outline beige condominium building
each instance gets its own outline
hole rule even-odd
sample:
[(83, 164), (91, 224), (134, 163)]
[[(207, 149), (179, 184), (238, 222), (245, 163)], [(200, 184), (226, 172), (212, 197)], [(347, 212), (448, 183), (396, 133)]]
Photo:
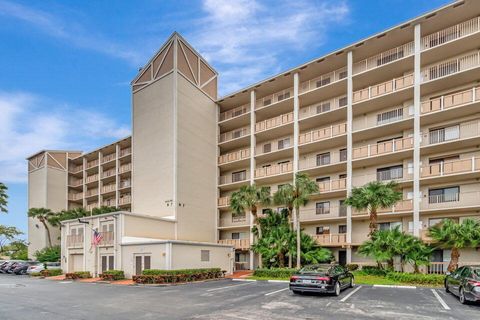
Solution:
[[(466, 0), (455, 2), (368, 38), (223, 97), (217, 99), (217, 74), (179, 34), (174, 34), (132, 82), (133, 102), (133, 136), (86, 154), (62, 151), (43, 151), (30, 158), (29, 207), (44, 206), (56, 209), (79, 206), (90, 208), (107, 203), (118, 206), (122, 212), (91, 218), (91, 225), (82, 226), (74, 221), (65, 223), (61, 238), (65, 268), (122, 268), (133, 274), (147, 265), (173, 267), (221, 263), (223, 268), (252, 269), (258, 264), (256, 256), (250, 251), (252, 218), (249, 214), (234, 217), (229, 207), (229, 196), (243, 185), (254, 184), (270, 187), (272, 194), (280, 185), (291, 182), (296, 172), (306, 173), (319, 184), (320, 191), (300, 213), (301, 227), (316, 239), (320, 245), (330, 248), (339, 262), (365, 263), (370, 262), (356, 253), (359, 245), (368, 238), (368, 214), (344, 206), (343, 202), (352, 189), (371, 181), (398, 181), (404, 198), (393, 207), (379, 213), (380, 229), (398, 227), (429, 242), (426, 229), (446, 218), (458, 220), (480, 217), (480, 1)], [(113, 234), (109, 244), (90, 250), (88, 228), (92, 226)], [(31, 250), (45, 246), (45, 231), (34, 221), (29, 222)], [(432, 273), (450, 259), (448, 250), (436, 250), (433, 257)], [(474, 249), (462, 251), (461, 262), (480, 262), (480, 254)], [(182, 263), (174, 261), (182, 256)]]

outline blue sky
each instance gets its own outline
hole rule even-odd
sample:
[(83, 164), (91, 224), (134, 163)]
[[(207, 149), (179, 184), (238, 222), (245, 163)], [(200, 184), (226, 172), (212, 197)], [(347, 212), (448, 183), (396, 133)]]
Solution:
[(0, 224), (14, 225), (26, 232), (27, 184), (26, 157), (41, 149), (61, 149), (90, 150), (130, 134), (130, 113), (131, 101), (129, 84), (136, 72), (174, 31), (180, 32), (220, 73), (219, 91), (222, 95), (332, 51), (450, 2), (445, 0), (274, 0), (270, 1), (250, 0), (204, 0), (85, 1), (20, 1), (0, 0), (0, 180), (9, 186), (9, 214), (0, 216)]

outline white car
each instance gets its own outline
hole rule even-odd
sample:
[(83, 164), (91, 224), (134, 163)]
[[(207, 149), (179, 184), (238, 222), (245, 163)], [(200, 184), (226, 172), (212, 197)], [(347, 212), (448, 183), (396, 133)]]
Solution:
[(36, 262), (38, 263), (33, 264), (27, 268), (27, 274), (35, 273), (40, 272), (43, 270), (45, 270), (45, 264), (47, 267), (47, 269), (61, 269), (61, 263), (59, 262), (48, 262), (44, 263), (40, 262)]

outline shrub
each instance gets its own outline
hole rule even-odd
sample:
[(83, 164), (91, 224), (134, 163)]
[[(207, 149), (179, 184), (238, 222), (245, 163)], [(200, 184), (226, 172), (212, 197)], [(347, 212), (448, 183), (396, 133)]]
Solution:
[(288, 278), (294, 274), (297, 270), (298, 269), (288, 268), (274, 268), (270, 269), (262, 268), (260, 269), (256, 269), (253, 274), (253, 276), (258, 277), (272, 278), (275, 279), (275, 278), (279, 279), (284, 278)]
[(46, 269), (39, 272), (40, 276), (48, 277), (61, 275), (62, 274), (62, 270), (60, 269)]
[(43, 276), (40, 272), (33, 272), (29, 274), (31, 275), (30, 276), (34, 277), (38, 277)]
[(350, 271), (354, 271), (358, 269), (359, 269), (359, 265), (357, 264), (352, 263), (350, 264), (346, 264), (346, 268)]
[(92, 278), (92, 277), (89, 271), (77, 271), (79, 272), (67, 273), (65, 274), (65, 278), (73, 280), (80, 279)]
[(108, 281), (121, 280), (125, 279), (125, 276), (123, 271), (121, 270), (108, 270), (100, 274), (100, 279)]
[(431, 285), (443, 285), (445, 277), (444, 275), (430, 274), (418, 274), (410, 273), (392, 272), (388, 272), (385, 278), (395, 281), (406, 283), (416, 284)]
[(223, 273), (220, 268), (207, 268), (205, 269), (191, 269), (169, 270), (162, 270), (154, 269), (144, 270), (141, 275), (133, 276), (133, 281), (140, 284), (156, 284), (169, 283), (188, 282), (219, 278), (223, 276)]
[(35, 252), (34, 255), (39, 262), (55, 262), (60, 261), (61, 250), (60, 246), (54, 246), (50, 247), (47, 247), (42, 249)]
[(363, 266), (360, 272), (365, 275), (384, 276), (387, 274), (387, 271), (383, 269), (376, 266)]

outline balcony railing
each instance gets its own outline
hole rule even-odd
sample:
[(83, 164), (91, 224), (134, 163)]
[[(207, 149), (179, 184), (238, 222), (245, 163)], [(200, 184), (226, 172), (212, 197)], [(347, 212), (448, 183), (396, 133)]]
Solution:
[(343, 234), (332, 234), (314, 235), (313, 237), (319, 245), (343, 245), (347, 244), (346, 238), (346, 234), (342, 233)]
[(83, 247), (84, 243), (84, 236), (82, 235), (67, 235), (67, 247)]
[(116, 158), (116, 153), (113, 153), (103, 156), (102, 161), (102, 163), (104, 163), (115, 160)]
[(109, 198), (111, 199), (106, 199), (102, 201), (102, 204), (103, 206), (114, 207), (116, 206), (116, 202), (115, 198)]
[(132, 164), (130, 163), (126, 163), (128, 164), (124, 164), (119, 167), (119, 172), (120, 174), (123, 173), (131, 171), (132, 167)]
[(230, 204), (230, 197), (228, 196), (224, 196), (226, 197), (220, 197), (217, 199), (217, 203), (218, 207), (222, 207), (229, 206)]
[(98, 181), (99, 178), (99, 174), (95, 174), (88, 176), (85, 178), (85, 182), (88, 183)]
[(479, 66), (480, 58), (480, 51), (475, 51), (452, 59), (440, 62), (434, 64), (424, 68), (421, 72), (422, 82), (426, 82), (444, 77), (467, 70)]
[(377, 156), (385, 154), (393, 153), (399, 151), (411, 149), (413, 146), (413, 137), (406, 137), (408, 138), (394, 139), (388, 141), (375, 144), (371, 144), (364, 146), (358, 147), (353, 149), (353, 160), (364, 158)]
[(465, 207), (476, 207), (480, 206), (480, 191), (469, 191), (471, 192), (449, 193), (437, 195), (432, 195), (422, 198), (421, 205), (421, 210), (449, 209), (453, 209)]
[(441, 162), (421, 167), (421, 177), (424, 178), (433, 177), (446, 176), (455, 174), (471, 172), (475, 172), (480, 170), (480, 158), (472, 157), (473, 158), (457, 160), (445, 162)]
[(225, 227), (240, 226), (249, 225), (250, 223), (249, 214), (244, 214), (246, 215), (239, 216), (235, 216), (220, 218), (219, 221), (219, 227)]
[(255, 107), (256, 109), (264, 107), (293, 97), (293, 87), (286, 89), (273, 94), (269, 95), (257, 100), (256, 103)]
[(123, 205), (130, 204), (132, 199), (131, 195), (129, 194), (125, 195), (121, 195), (119, 199), (119, 205)]
[(111, 168), (113, 169), (110, 169), (106, 171), (102, 172), (102, 178), (107, 178), (115, 175), (116, 173), (116, 172), (115, 168)]
[(267, 154), (270, 153), (285, 149), (287, 149), (293, 146), (293, 137), (283, 137), (285, 138), (263, 142), (260, 146), (255, 149), (255, 155)]
[(326, 218), (329, 219), (337, 217), (345, 217), (347, 212), (347, 207), (343, 205), (339, 205), (333, 202), (330, 203), (330, 204), (323, 207), (317, 207), (305, 209), (303, 207), (300, 211), (300, 220), (303, 221), (321, 220)]
[(345, 162), (347, 161), (347, 154), (345, 150), (341, 152), (331, 152), (328, 157), (326, 156), (320, 157), (316, 155), (311, 155), (304, 157), (299, 160), (299, 169), (302, 170), (310, 169), (338, 163)]
[(108, 231), (103, 231), (105, 232), (100, 232), (100, 234), (102, 238), (99, 244), (100, 245), (113, 245), (114, 241), (114, 232)]
[(87, 163), (86, 165), (87, 169), (91, 168), (95, 166), (98, 166), (99, 162), (99, 161), (100, 160), (96, 159), (88, 162)]
[(476, 137), (480, 136), (480, 120), (472, 120), (461, 124), (433, 130), (423, 133), (422, 145), (432, 145), (450, 141), (454, 141), (464, 139)]
[(113, 184), (109, 184), (104, 186), (101, 188), (103, 194), (104, 193), (111, 192), (116, 190), (116, 185), (114, 182)]
[(353, 186), (362, 186), (369, 182), (376, 181), (380, 181), (384, 182), (393, 181), (399, 183), (407, 181), (411, 181), (413, 178), (413, 167), (409, 168), (393, 169), (386, 171), (380, 171), (373, 173), (361, 175), (357, 175), (353, 174), (352, 181)]
[(313, 130), (305, 133), (301, 133), (299, 136), (299, 143), (300, 145), (332, 138), (339, 135), (346, 134), (347, 129), (347, 125), (345, 122), (340, 124), (332, 125), (328, 127)]
[(472, 103), (480, 100), (480, 87), (474, 87), (474, 88), (459, 92), (454, 93), (431, 99), (422, 102), (421, 107), (421, 113), (425, 114), (438, 111), (442, 111), (451, 108), (467, 104)]
[(248, 239), (222, 239), (218, 241), (219, 244), (228, 245), (232, 245), (235, 249), (242, 250), (248, 250), (250, 247), (250, 240)]
[(73, 165), (69, 167), (69, 172), (71, 173), (75, 173), (79, 172), (83, 170), (83, 165)]
[[(395, 205), (390, 208), (381, 208), (377, 210), (377, 213), (392, 213), (411, 212), (413, 209), (413, 200), (411, 199), (405, 199), (398, 201)], [(352, 210), (352, 215), (367, 215), (369, 212), (366, 210), (362, 210), (358, 211), (356, 210)]]
[(86, 209), (88, 211), (90, 211), (94, 209), (99, 207), (98, 203), (96, 202), (92, 202), (94, 203), (87, 204)]
[(91, 189), (87, 190), (85, 194), (87, 196), (85, 197), (97, 196), (98, 194), (98, 190), (96, 187), (95, 189)]
[(424, 50), (438, 46), (443, 44), (480, 31), (480, 17), (475, 17), (475, 18), (441, 30), (437, 32), (433, 33), (422, 38), (422, 50)]
[(119, 183), (119, 187), (120, 189), (125, 188), (127, 188), (131, 186), (131, 180), (127, 179), (129, 180), (121, 180)]
[(273, 118), (267, 119), (263, 121), (257, 122), (255, 125), (255, 131), (256, 133), (268, 130), (277, 127), (281, 126), (286, 124), (293, 123), (294, 117), (293, 112), (283, 114)]
[(335, 98), (317, 103), (300, 109), (299, 112), (299, 120), (303, 119), (320, 114), (345, 107), (347, 106), (347, 96), (341, 96)]
[(357, 131), (361, 130), (374, 128), (379, 126), (397, 122), (406, 119), (413, 118), (413, 107), (403, 107), (399, 106), (399, 107), (394, 108), (387, 111), (383, 111), (379, 113), (373, 114), (368, 115), (362, 118), (359, 117), (354, 120), (353, 125), (353, 131)]
[(353, 66), (353, 75), (366, 71), (371, 70), (391, 62), (413, 55), (414, 51), (414, 42), (410, 42), (400, 46), (386, 51), (376, 55), (355, 63)]
[(347, 77), (347, 67), (342, 68), (338, 69), (329, 73), (325, 74), (310, 80), (301, 83), (299, 93), (302, 94), (316, 89), (344, 79)]
[(219, 185), (223, 185), (227, 184), (240, 182), (247, 181), (247, 177), (248, 175), (246, 171), (244, 172), (242, 172), (234, 174), (230, 174), (222, 176), (219, 177)]
[(131, 154), (131, 147), (129, 147), (127, 148), (121, 149), (120, 152), (120, 157), (121, 157)]
[(380, 96), (394, 92), (400, 90), (413, 86), (414, 82), (414, 78), (413, 74), (409, 74), (404, 76), (391, 80), (362, 89), (354, 92), (353, 95), (353, 103), (355, 103), (371, 99)]
[(255, 171), (255, 178), (261, 178), (265, 177), (278, 175), (280, 174), (289, 173), (293, 172), (293, 164), (294, 163), (290, 162), (289, 163), (275, 164), (267, 167), (257, 168)]
[(250, 148), (246, 148), (244, 149), (243, 149), (232, 152), (222, 155), (218, 157), (218, 164), (224, 164), (233, 162), (249, 158), (250, 156)]
[(231, 119), (247, 113), (250, 109), (250, 105), (249, 104), (245, 104), (245, 105), (240, 106), (230, 110), (220, 113), (219, 118), (219, 122)]
[(223, 133), (219, 135), (219, 143), (221, 143), (237, 139), (248, 135), (249, 133), (250, 135), (250, 127), (245, 127), (243, 128), (242, 128)]
[(79, 193), (69, 193), (68, 196), (68, 200), (73, 201), (81, 200), (83, 197), (83, 193), (81, 192)]
[(82, 179), (69, 179), (69, 185), (75, 187), (81, 186), (83, 183)]
[(346, 179), (344, 178), (339, 178), (341, 179), (336, 179), (325, 181), (324, 181), (317, 183), (319, 187), (319, 191), (320, 193), (337, 191), (346, 190)]

